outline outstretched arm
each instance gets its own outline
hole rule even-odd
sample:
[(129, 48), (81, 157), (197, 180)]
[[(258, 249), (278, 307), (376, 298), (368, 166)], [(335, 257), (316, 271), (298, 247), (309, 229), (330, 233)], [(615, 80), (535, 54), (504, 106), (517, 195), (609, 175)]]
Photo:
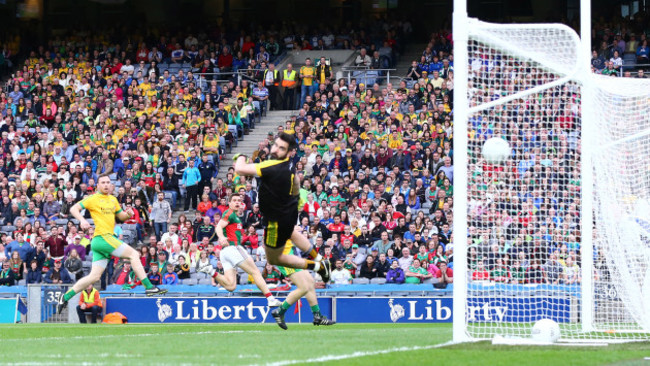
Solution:
[(248, 158), (244, 155), (235, 155), (235, 164), (234, 168), (236, 174), (246, 176), (251, 176), (258, 177), (260, 176), (255, 165), (251, 163), (247, 163)]

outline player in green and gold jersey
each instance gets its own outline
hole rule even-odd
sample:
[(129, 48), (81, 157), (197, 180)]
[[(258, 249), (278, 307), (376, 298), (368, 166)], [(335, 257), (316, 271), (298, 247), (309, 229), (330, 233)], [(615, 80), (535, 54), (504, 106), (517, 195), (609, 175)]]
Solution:
[[(297, 288), (289, 293), (285, 300), (278, 308), (274, 309), (271, 313), (277, 323), (282, 329), (286, 330), (287, 326), (284, 320), (284, 316), (287, 310), (303, 296), (307, 299), (313, 314), (313, 324), (327, 326), (335, 324), (335, 322), (322, 315), (319, 307), (314, 285), (314, 280), (308, 271), (304, 271), (300, 269), (295, 269), (286, 267), (278, 266), (278, 270), (286, 277), (288, 277)], [(288, 239), (283, 249), (284, 254), (293, 255), (298, 255), (292, 241)]]
[(116, 198), (111, 194), (113, 187), (108, 174), (102, 174), (98, 179), (97, 188), (98, 192), (82, 200), (70, 209), (70, 213), (79, 221), (81, 229), (86, 230), (91, 226), (81, 213), (82, 208), (88, 210), (95, 224), (94, 236), (90, 244), (93, 255), (93, 261), (90, 273), (77, 281), (71, 289), (63, 295), (57, 307), (57, 313), (61, 313), (71, 298), (89, 285), (98, 282), (112, 256), (129, 259), (135, 274), (145, 287), (145, 292), (148, 296), (165, 293), (168, 291), (156, 287), (151, 284), (142, 265), (138, 251), (137, 251), (114, 236), (115, 220), (116, 216), (120, 221), (126, 221), (134, 215), (132, 209), (122, 210)]

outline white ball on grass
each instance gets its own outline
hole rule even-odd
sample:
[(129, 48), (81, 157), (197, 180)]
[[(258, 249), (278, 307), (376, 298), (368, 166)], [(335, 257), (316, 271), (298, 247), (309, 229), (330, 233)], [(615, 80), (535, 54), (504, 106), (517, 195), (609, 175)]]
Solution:
[(541, 319), (536, 322), (533, 326), (531, 331), (531, 335), (532, 339), (539, 342), (550, 343), (555, 343), (560, 338), (561, 334), (560, 328), (558, 323), (553, 320), (549, 319)]

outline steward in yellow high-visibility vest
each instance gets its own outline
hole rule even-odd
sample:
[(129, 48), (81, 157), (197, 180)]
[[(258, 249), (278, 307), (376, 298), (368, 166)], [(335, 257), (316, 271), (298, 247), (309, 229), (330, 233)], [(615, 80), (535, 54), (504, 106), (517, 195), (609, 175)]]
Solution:
[(86, 323), (86, 313), (91, 313), (91, 322), (96, 324), (98, 316), (102, 313), (102, 303), (100, 298), (99, 293), (91, 284), (84, 290), (80, 294), (79, 304), (77, 307), (77, 312), (79, 319), (80, 323)]

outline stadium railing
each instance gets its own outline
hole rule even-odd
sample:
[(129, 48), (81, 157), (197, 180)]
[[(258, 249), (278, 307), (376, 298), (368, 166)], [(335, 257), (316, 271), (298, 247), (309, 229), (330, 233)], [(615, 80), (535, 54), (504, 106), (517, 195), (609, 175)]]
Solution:
[(369, 67), (361, 66), (346, 66), (341, 68), (341, 70), (344, 74), (344, 77), (347, 81), (349, 86), (352, 78), (356, 79), (358, 84), (362, 83), (366, 85), (372, 85), (376, 82), (381, 81), (384, 79), (389, 80), (391, 79), (391, 72), (395, 72), (397, 69), (370, 69)]

